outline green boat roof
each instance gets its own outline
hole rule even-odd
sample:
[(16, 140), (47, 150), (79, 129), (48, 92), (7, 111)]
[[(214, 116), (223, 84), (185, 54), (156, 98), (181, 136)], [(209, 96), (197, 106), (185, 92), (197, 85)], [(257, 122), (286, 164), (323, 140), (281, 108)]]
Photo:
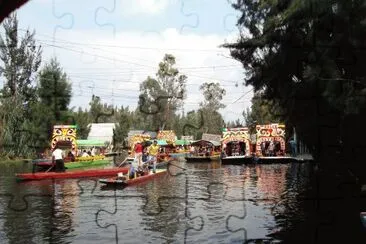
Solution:
[(100, 140), (76, 140), (76, 143), (78, 147), (84, 147), (101, 146), (105, 146), (105, 142)]
[(187, 140), (183, 139), (184, 140), (177, 140), (175, 141), (175, 145), (188, 145), (191, 143)]

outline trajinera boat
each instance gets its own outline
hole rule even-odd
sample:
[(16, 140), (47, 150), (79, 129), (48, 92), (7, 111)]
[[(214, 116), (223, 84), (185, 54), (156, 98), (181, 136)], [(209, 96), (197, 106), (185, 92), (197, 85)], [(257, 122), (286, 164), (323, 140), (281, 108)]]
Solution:
[[(53, 134), (51, 142), (51, 151), (55, 148), (56, 144), (58, 146), (66, 152), (66, 157), (64, 158), (65, 166), (68, 169), (81, 168), (92, 167), (110, 164), (111, 160), (104, 156), (105, 146), (105, 142), (98, 140), (76, 140), (77, 129), (77, 125), (55, 125), (53, 129)], [(44, 155), (42, 158), (32, 160), (33, 166), (33, 172), (40, 171), (48, 170), (52, 170), (52, 166), (54, 165), (52, 161), (52, 157), (48, 157)]]
[(273, 124), (260, 125), (256, 125), (256, 155), (254, 158), (254, 162), (257, 163), (269, 164), (270, 163), (288, 163), (302, 161), (294, 157), (286, 155), (286, 144), (285, 135), (286, 129), (284, 124), (272, 123)]
[(222, 155), (221, 160), (222, 164), (242, 164), (253, 163), (252, 151), (249, 130), (247, 127), (241, 127), (239, 128), (223, 128), (222, 131)]
[(191, 146), (190, 154), (187, 156), (185, 158), (187, 162), (207, 162), (216, 161), (220, 160), (220, 156), (221, 146), (220, 142), (203, 140), (196, 140), (198, 141), (193, 141), (190, 146)]
[(134, 179), (129, 177), (129, 173), (128, 171), (126, 175), (121, 174), (116, 177), (104, 179), (99, 179), (99, 182), (103, 184), (108, 185), (129, 186), (134, 184), (143, 182), (165, 174), (167, 173), (167, 169), (157, 169), (155, 173), (153, 173), (150, 169), (148, 173), (140, 176), (135, 175)]

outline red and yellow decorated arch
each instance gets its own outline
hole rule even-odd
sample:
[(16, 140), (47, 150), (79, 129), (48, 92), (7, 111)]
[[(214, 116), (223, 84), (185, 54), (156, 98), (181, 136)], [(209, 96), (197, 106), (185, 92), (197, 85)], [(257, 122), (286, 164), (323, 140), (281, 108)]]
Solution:
[(167, 140), (165, 141), (169, 144), (174, 144), (176, 140), (176, 135), (174, 131), (172, 130), (162, 130), (164, 131), (159, 131), (156, 137), (159, 140)]
[(251, 153), (250, 140), (250, 136), (248, 128), (244, 127), (242, 128), (224, 128), (222, 131), (222, 137), (221, 141), (222, 145), (235, 141), (240, 142), (244, 142), (245, 144), (246, 149), (246, 153), (249, 154)]
[(130, 150), (130, 155), (133, 156), (134, 154), (134, 148), (137, 142), (138, 142), (142, 143), (151, 139), (150, 135), (146, 134), (137, 134), (130, 137), (128, 143)]
[(257, 125), (256, 128), (256, 138), (257, 136), (256, 144), (256, 151), (257, 155), (261, 156), (261, 143), (264, 141), (279, 141), (280, 143), (280, 150), (284, 152), (285, 152), (286, 148), (285, 133), (285, 126), (286, 125), (282, 124), (272, 123), (274, 124), (261, 125)]
[(57, 144), (60, 145), (70, 146), (72, 151), (76, 156), (77, 149), (76, 138), (77, 130), (77, 126), (75, 125), (56, 125), (53, 127), (53, 131), (51, 143), (51, 150), (53, 150)]

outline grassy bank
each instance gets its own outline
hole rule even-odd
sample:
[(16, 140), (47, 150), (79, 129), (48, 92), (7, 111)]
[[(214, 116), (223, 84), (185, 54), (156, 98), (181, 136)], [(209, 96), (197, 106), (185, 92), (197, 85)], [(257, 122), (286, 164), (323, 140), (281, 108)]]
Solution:
[(6, 164), (8, 165), (13, 164), (17, 164), (26, 162), (27, 160), (31, 160), (29, 159), (21, 158), (17, 158), (11, 159), (7, 157), (2, 157), (4, 158), (0, 158), (0, 164)]

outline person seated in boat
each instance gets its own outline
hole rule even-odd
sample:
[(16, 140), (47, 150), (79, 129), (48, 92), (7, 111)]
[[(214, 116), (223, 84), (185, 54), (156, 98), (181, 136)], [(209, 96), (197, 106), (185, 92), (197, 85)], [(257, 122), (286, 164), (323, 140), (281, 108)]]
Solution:
[(142, 155), (142, 162), (144, 163), (148, 161), (148, 151), (146, 147), (144, 147)]
[(246, 146), (244, 142), (240, 142), (240, 155), (242, 155), (242, 156), (246, 154), (246, 149), (245, 151), (246, 147)]
[(190, 149), (190, 156), (194, 156), (196, 151), (195, 146), (191, 146)]
[(155, 139), (153, 143), (148, 149), (148, 152), (149, 156), (148, 161), (153, 163), (153, 173), (157, 172), (156, 171), (156, 168), (157, 158), (160, 147), (157, 143), (157, 142)]
[(281, 145), (279, 141), (274, 141), (274, 152), (275, 156), (280, 156), (281, 154)]
[(62, 149), (60, 149), (58, 145), (56, 145), (54, 151), (52, 153), (52, 160), (53, 164), (55, 161), (55, 171), (58, 172), (65, 172), (64, 157), (64, 153)]
[(71, 152), (73, 151), (69, 151), (68, 154), (69, 155), (67, 155), (71, 162), (74, 162), (75, 161), (75, 157), (73, 153)]
[(266, 154), (265, 155), (266, 151), (266, 142), (262, 141), (264, 142), (261, 142), (260, 146), (262, 155), (265, 156)]
[(84, 148), (81, 158), (82, 157), (89, 157), (89, 155)]
[(268, 148), (269, 154), (269, 156), (274, 156), (274, 143), (275, 142), (271, 141)]
[(130, 166), (129, 164), (129, 178), (132, 179), (134, 178), (135, 174), (135, 168), (133, 164), (134, 163), (129, 162)]

